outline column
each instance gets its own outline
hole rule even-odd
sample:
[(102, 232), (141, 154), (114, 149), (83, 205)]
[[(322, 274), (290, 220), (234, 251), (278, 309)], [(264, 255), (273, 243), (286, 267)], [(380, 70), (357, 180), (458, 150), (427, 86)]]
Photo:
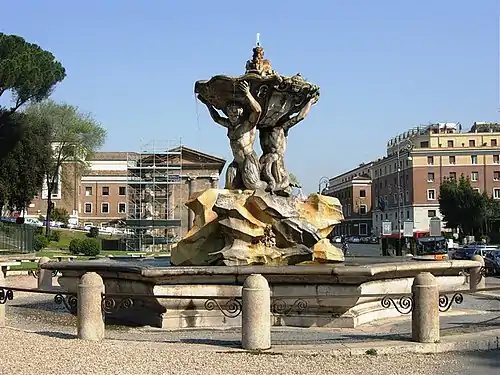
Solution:
[(219, 177), (211, 177), (211, 188), (216, 189), (220, 188), (219, 187)]
[[(188, 199), (190, 199), (192, 195), (196, 190), (196, 177), (194, 176), (189, 176), (188, 179)], [(194, 212), (190, 209), (188, 209), (188, 230), (192, 229), (194, 218)]]

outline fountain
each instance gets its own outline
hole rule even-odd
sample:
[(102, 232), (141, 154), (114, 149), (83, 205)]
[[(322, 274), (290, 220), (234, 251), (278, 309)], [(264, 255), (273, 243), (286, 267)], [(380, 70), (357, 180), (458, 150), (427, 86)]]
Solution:
[[(292, 196), (294, 184), (285, 166), (284, 157), (289, 133), (292, 127), (303, 121), (320, 96), (319, 87), (308, 82), (299, 74), (289, 77), (276, 72), (264, 55), (264, 50), (258, 42), (243, 75), (238, 77), (220, 75), (195, 83), (197, 98), (206, 105), (213, 120), (226, 129), (234, 159), (227, 169), (224, 189), (209, 189), (196, 194), (185, 204), (195, 213), (194, 226), (172, 251), (170, 266), (160, 259), (104, 260), (46, 263), (42, 268), (60, 271), (59, 283), (64, 290), (75, 292), (80, 278), (84, 272), (98, 272), (104, 280), (106, 293), (135, 294), (134, 304), (125, 309), (117, 309), (109, 316), (120, 322), (172, 328), (237, 326), (241, 324), (239, 318), (227, 319), (227, 311), (214, 309), (214, 304), (206, 304), (215, 297), (215, 305), (224, 306), (230, 297), (240, 296), (243, 283), (248, 274), (258, 273), (267, 278), (273, 295), (291, 315), (274, 317), (274, 324), (306, 327), (313, 326), (352, 327), (377, 319), (399, 315), (397, 309), (382, 309), (379, 297), (366, 294), (410, 293), (413, 279), (419, 272), (431, 272), (436, 276), (441, 290), (449, 291), (466, 288), (468, 281), (462, 270), (478, 267), (480, 263), (471, 261), (428, 261), (355, 265), (345, 264), (342, 251), (329, 242), (327, 236), (343, 218), (341, 205), (336, 198), (313, 194), (306, 198)], [(263, 153), (259, 159), (253, 147), (258, 135)], [(174, 298), (155, 298), (166, 294)]]

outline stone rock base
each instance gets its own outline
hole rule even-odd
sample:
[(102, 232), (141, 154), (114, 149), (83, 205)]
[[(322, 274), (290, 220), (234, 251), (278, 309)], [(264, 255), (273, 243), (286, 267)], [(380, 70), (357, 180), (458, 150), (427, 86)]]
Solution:
[(342, 209), (338, 199), (313, 193), (304, 201), (296, 197), (282, 197), (262, 191), (250, 191), (215, 189), (209, 189), (198, 193), (186, 204), (195, 214), (193, 227), (181, 241), (172, 249), (171, 263), (175, 265), (190, 266), (223, 265), (231, 266), (242, 265), (267, 265), (282, 266), (314, 261), (319, 263), (340, 262), (344, 260), (343, 252), (326, 238), (337, 224), (343, 219)]

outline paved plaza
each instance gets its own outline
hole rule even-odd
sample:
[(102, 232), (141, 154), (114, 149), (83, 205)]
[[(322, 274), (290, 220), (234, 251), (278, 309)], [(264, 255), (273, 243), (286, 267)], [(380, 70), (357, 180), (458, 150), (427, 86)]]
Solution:
[[(341, 348), (360, 346), (376, 350), (388, 345), (401, 345), (409, 342), (411, 325), (409, 316), (367, 324), (354, 329), (296, 328), (274, 327), (272, 332), (273, 344), (272, 351), (259, 354), (248, 354), (239, 350), (240, 328), (221, 330), (200, 329), (164, 330), (148, 327), (139, 328), (106, 326), (106, 341), (95, 343), (76, 339), (76, 318), (65, 311), (63, 307), (55, 304), (51, 296), (25, 293), (16, 293), (13, 301), (9, 301), (6, 307), (8, 328), (0, 329), (1, 350), (4, 358), (8, 358), (0, 370), (0, 375), (35, 371), (40, 374), (49, 374), (71, 368), (71, 373), (88, 374), (271, 374), (412, 374), (418, 372), (428, 374), (498, 374), (500, 351), (463, 353), (415, 354), (395, 351), (389, 355), (382, 354), (372, 355), (364, 354), (352, 356)], [(441, 322), (441, 336), (444, 341), (463, 333), (480, 336), (482, 330), (500, 329), (500, 301), (490, 298), (466, 296), (463, 304), (442, 315)], [(37, 280), (31, 277), (9, 277), (6, 281), (9, 286), (34, 287)], [(498, 285), (498, 279), (488, 279), (488, 285)]]

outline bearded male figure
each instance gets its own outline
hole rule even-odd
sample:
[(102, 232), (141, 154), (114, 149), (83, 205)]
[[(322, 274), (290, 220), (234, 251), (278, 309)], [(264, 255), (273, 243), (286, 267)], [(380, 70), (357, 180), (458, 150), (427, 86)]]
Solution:
[(241, 81), (238, 85), (248, 103), (249, 113), (244, 113), (244, 106), (235, 102), (228, 105), (226, 109), (227, 118), (221, 116), (217, 111), (215, 107), (198, 95), (198, 99), (206, 105), (213, 120), (220, 125), (227, 128), (227, 133), (234, 159), (228, 167), (226, 174), (225, 189), (248, 189), (253, 190), (266, 188), (267, 184), (260, 179), (260, 165), (258, 157), (254, 149), (254, 145), (256, 136), (256, 127), (261, 115), (262, 110), (260, 105), (251, 94), (249, 84), (245, 81)]

